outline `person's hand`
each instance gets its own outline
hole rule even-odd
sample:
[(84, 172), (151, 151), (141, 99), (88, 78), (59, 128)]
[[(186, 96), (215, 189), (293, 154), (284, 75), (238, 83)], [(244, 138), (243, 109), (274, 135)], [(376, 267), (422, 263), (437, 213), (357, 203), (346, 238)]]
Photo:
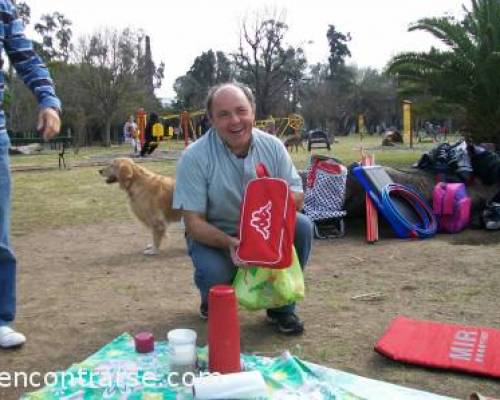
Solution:
[(43, 135), (44, 140), (50, 140), (59, 133), (60, 129), (60, 120), (59, 116), (58, 111), (52, 108), (42, 108), (39, 112), (38, 116), (37, 127), (37, 131)]
[(240, 268), (250, 268), (253, 266), (241, 260), (238, 256), (236, 252), (236, 248), (239, 246), (240, 242), (237, 238), (231, 236), (230, 241), (229, 249), (232, 262), (234, 265)]

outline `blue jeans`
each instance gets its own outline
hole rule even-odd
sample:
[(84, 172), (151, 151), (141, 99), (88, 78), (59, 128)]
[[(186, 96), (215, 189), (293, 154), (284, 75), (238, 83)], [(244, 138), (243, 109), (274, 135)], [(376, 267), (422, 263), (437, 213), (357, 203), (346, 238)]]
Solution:
[[(235, 276), (237, 269), (233, 264), (228, 250), (221, 249), (207, 246), (189, 237), (187, 238), (188, 252), (192, 260), (195, 269), (194, 276), (194, 281), (200, 292), (202, 304), (208, 304), (208, 294), (211, 287), (218, 284), (231, 284)], [(313, 226), (311, 220), (303, 214), (297, 213), (294, 245), (296, 249), (300, 264), (303, 270), (306, 265), (311, 251), (313, 239)], [(274, 309), (273, 312), (281, 312), (286, 313), (293, 312), (295, 308), (295, 303)]]
[(16, 278), (16, 260), (10, 244), (9, 236), (10, 222), (10, 203), (11, 183), (8, 151), (10, 146), (10, 141), (6, 132), (0, 132), (0, 326), (6, 325), (14, 320), (16, 308), (16, 294), (15, 290)]

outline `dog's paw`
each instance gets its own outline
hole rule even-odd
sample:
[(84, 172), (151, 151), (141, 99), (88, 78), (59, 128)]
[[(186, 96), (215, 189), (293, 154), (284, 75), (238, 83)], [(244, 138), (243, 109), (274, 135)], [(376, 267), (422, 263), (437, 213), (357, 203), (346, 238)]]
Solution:
[(151, 249), (155, 246), (152, 244), (147, 244), (145, 248), (145, 250), (150, 249)]
[(148, 246), (143, 252), (144, 255), (155, 255), (159, 254), (159, 253), (158, 249), (157, 249), (152, 246)]

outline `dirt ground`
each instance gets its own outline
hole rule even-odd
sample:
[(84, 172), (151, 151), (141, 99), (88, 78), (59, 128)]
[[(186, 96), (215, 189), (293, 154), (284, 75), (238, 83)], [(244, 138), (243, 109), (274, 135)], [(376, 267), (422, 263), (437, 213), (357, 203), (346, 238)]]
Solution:
[[(375, 245), (364, 244), (362, 225), (348, 225), (348, 235), (342, 239), (316, 243), (306, 274), (307, 295), (299, 310), (306, 323), (306, 333), (300, 337), (282, 337), (264, 323), (263, 313), (240, 312), (243, 351), (277, 355), (286, 349), (307, 360), (372, 378), (464, 399), (474, 390), (497, 397), (500, 393), (498, 380), (410, 366), (388, 360), (373, 351), (373, 346), (393, 317), (403, 314), (409, 317), (500, 328), (500, 316), (497, 297), (500, 292), (500, 232), (469, 231), (456, 235), (442, 235), (428, 241), (405, 241), (394, 239), (389, 232)], [(153, 331), (157, 339), (164, 340), (167, 331), (175, 327), (192, 327), (199, 333), (198, 345), (206, 344), (206, 324), (197, 317), (199, 298), (192, 280), (192, 268), (179, 225), (171, 227), (169, 240), (158, 257), (142, 256), (142, 250), (150, 235), (133, 221), (122, 223), (109, 223), (49, 231), (40, 230), (14, 239), (14, 243), (19, 260), (17, 327), (27, 335), (28, 343), (21, 349), (0, 352), (0, 371), (46, 372), (68, 368), (74, 362), (81, 361), (123, 332)], [(0, 389), (0, 399), (14, 399), (25, 389)], [(352, 298), (373, 292), (375, 296)]]

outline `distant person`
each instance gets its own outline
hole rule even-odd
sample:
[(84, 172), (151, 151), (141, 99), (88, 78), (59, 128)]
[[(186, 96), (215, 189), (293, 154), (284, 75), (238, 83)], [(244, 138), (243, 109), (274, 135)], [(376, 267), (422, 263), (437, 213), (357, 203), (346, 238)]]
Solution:
[(210, 121), (206, 114), (204, 114), (201, 119), (200, 125), (201, 127), (201, 135), (203, 135), (207, 132), (211, 125)]
[(145, 129), (144, 134), (144, 142), (140, 154), (141, 157), (146, 157), (144, 156), (149, 155), (159, 146), (153, 134), (153, 128), (155, 124), (159, 123), (159, 116), (155, 113), (150, 113)]
[[(284, 179), (288, 184), (293, 195), (296, 209), (301, 210), (304, 198), (302, 182), (283, 143), (277, 138), (253, 127), (255, 116), (255, 101), (249, 88), (236, 84), (223, 84), (210, 89), (205, 108), (213, 126), (202, 137), (185, 149), (177, 165), (173, 208), (181, 209), (186, 228), (188, 251), (194, 266), (194, 280), (201, 294), (200, 317), (204, 319), (211, 317), (208, 307), (208, 294), (211, 287), (218, 284), (231, 284), (238, 267), (249, 267), (236, 256), (235, 250), (239, 243), (237, 232), (243, 195), (247, 181), (255, 177), (255, 165), (261, 162), (265, 164), (271, 176)], [(283, 307), (267, 310), (267, 320), (276, 326), (279, 332), (286, 334), (301, 334), (304, 328), (303, 323), (295, 312), (295, 303)], [(305, 267), (310, 255), (312, 243), (312, 222), (306, 215), (297, 213), (294, 243), (301, 266)]]
[[(0, 44), (7, 55), (10, 62), (15, 68), (18, 75), (35, 96), (39, 106), (37, 129), (42, 135), (45, 140), (49, 140), (59, 133), (60, 127), (59, 115), (61, 104), (55, 93), (54, 86), (47, 69), (38, 56), (34, 53), (32, 42), (25, 37), (23, 25), (11, 0), (0, 0), (1, 38)], [(10, 167), (8, 153), (10, 146), (10, 141), (5, 126), (5, 118), (3, 110), (0, 110), (0, 348), (9, 348), (21, 346), (26, 340), (25, 336), (11, 328), (16, 314), (16, 259), (9, 240), (11, 191)], [(0, 104), (3, 104), (4, 94), (4, 73), (0, 71), (0, 77), (2, 84), (0, 88)], [(4, 61), (0, 60), (2, 66)]]
[(132, 136), (132, 133), (130, 128), (130, 124), (133, 123), (134, 123), (134, 117), (131, 115), (126, 121), (123, 127), (122, 134), (124, 141), (124, 142), (129, 143)]
[(139, 153), (138, 127), (134, 120), (134, 116), (133, 118), (132, 114), (124, 125), (123, 130), (124, 141), (130, 144), (133, 150), (134, 155)]

